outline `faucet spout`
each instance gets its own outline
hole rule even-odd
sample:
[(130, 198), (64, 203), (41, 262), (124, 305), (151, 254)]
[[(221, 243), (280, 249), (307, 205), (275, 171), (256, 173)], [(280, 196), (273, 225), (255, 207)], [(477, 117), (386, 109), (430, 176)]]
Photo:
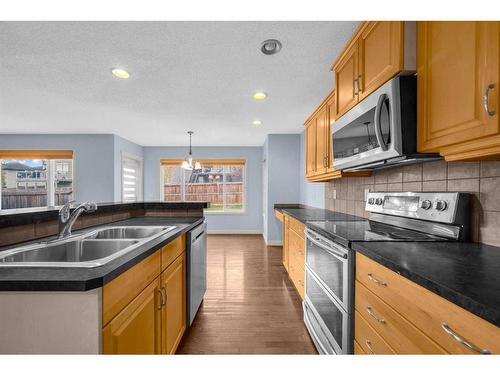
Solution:
[(86, 212), (93, 212), (97, 210), (97, 204), (94, 202), (86, 202), (79, 205), (70, 213), (71, 206), (75, 201), (70, 201), (61, 208), (59, 212), (59, 238), (62, 239), (71, 235), (72, 227), (81, 213)]

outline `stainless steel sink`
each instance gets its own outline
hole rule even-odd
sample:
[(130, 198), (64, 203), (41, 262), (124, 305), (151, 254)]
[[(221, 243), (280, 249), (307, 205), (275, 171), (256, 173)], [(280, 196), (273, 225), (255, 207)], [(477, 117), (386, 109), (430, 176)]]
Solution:
[(135, 249), (139, 246), (176, 228), (175, 226), (121, 226), (119, 227), (109, 227), (80, 233), (68, 238), (55, 240), (51, 242), (40, 243), (14, 248), (0, 252), (0, 267), (10, 266), (47, 267), (76, 267), (89, 268), (101, 266)]
[(121, 227), (117, 227), (105, 228), (97, 231), (85, 237), (87, 238), (104, 239), (141, 239), (154, 236), (159, 233), (165, 231), (169, 231), (175, 228), (175, 226), (160, 227), (132, 226), (125, 226)]
[(106, 258), (139, 242), (136, 240), (119, 240), (113, 241), (80, 239), (67, 242), (47, 244), (31, 249), (16, 252), (10, 255), (0, 258), (0, 262), (47, 263), (56, 263), (88, 262)]

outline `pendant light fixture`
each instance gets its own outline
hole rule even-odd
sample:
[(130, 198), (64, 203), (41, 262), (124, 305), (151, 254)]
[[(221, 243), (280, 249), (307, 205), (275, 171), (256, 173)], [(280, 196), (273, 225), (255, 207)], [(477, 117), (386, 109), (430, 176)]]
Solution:
[(189, 152), (187, 156), (181, 165), (182, 168), (188, 170), (200, 170), (201, 168), (201, 164), (197, 161), (193, 164), (192, 150), (192, 146), (191, 142), (192, 136), (195, 133), (192, 131), (188, 131), (189, 139)]

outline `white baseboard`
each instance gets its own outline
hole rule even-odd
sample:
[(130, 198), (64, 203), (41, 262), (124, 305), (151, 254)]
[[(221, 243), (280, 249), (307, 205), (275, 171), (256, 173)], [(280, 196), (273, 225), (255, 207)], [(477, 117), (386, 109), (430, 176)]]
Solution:
[(282, 246), (282, 241), (265, 241), (267, 246)]
[(207, 234), (262, 234), (262, 230), (249, 230), (229, 229), (220, 229), (222, 230), (216, 229), (210, 229), (212, 230), (207, 230)]

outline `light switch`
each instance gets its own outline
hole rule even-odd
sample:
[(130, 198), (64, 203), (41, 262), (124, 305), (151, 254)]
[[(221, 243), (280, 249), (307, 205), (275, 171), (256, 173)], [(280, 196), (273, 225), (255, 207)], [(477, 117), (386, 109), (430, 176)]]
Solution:
[(369, 192), (370, 192), (370, 189), (368, 188), (366, 189), (364, 189), (364, 200), (367, 201)]
[(332, 192), (332, 197), (333, 199), (337, 199), (336, 194), (336, 189), (333, 189)]

